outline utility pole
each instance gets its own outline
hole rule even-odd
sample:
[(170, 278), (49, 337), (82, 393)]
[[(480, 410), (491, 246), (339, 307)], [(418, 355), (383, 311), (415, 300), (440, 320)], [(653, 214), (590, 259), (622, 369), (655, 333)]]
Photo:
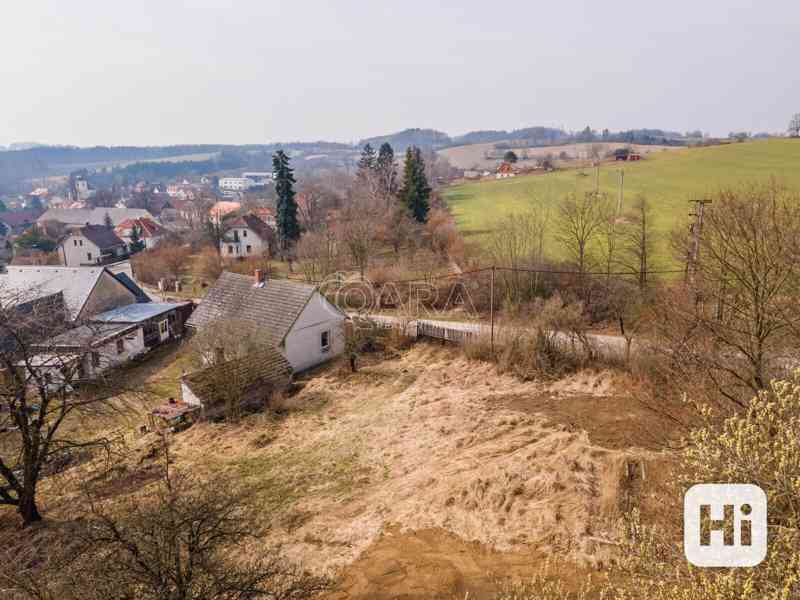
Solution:
[(619, 169), (619, 192), (617, 208), (617, 214), (618, 218), (621, 215), (623, 202), (624, 192), (624, 169)]
[(689, 283), (694, 284), (697, 264), (699, 258), (700, 246), (704, 216), (704, 209), (706, 204), (711, 204), (712, 200), (705, 198), (690, 201), (694, 203), (694, 212), (690, 212), (689, 216), (694, 218), (689, 230), (691, 239), (689, 253), (687, 259), (686, 278)]

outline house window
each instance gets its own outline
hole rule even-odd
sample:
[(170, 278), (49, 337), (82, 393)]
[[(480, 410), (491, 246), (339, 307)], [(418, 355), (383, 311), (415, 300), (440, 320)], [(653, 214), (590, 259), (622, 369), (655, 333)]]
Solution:
[(78, 240), (79, 247), (80, 246), (82, 247), (83, 246), (83, 242), (82, 240)]
[(321, 332), (321, 339), (320, 337), (321, 345), (321, 351), (326, 352), (330, 350), (330, 331), (326, 330)]
[(248, 254), (251, 253), (252, 249), (252, 247), (251, 245), (247, 245), (246, 247), (246, 251)]
[(167, 334), (168, 328), (168, 320), (164, 320), (159, 322), (159, 332), (161, 336), (163, 336)]
[(100, 366), (100, 357), (99, 353), (95, 352), (91, 352), (91, 362), (93, 367), (96, 368)]
[(246, 238), (247, 236), (247, 230), (243, 230), (242, 232), (242, 236)]
[(73, 241), (75, 247), (79, 246), (78, 245), (78, 241), (79, 240), (75, 239)]
[(116, 346), (117, 354), (123, 354), (125, 349), (124, 346), (124, 341), (121, 337), (120, 339), (116, 340)]
[(228, 245), (228, 253), (231, 254), (233, 253), (233, 247), (232, 245)]
[(92, 261), (92, 253), (88, 252), (90, 253), (87, 253), (87, 255), (88, 261)]

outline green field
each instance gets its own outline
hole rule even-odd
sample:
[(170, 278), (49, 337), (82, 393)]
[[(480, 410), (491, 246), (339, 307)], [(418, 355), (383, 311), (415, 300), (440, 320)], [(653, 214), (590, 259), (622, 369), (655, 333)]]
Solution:
[[(599, 187), (616, 201), (619, 191), (619, 170), (624, 169), (623, 211), (629, 209), (637, 196), (642, 193), (650, 201), (655, 230), (660, 235), (659, 248), (660, 266), (669, 266), (666, 234), (677, 225), (688, 224), (689, 199), (712, 194), (721, 187), (736, 184), (743, 181), (764, 180), (773, 176), (788, 185), (800, 189), (800, 140), (775, 139), (651, 154), (643, 161), (605, 164), (600, 167)], [(459, 227), (466, 236), (480, 239), (484, 233), (494, 228), (498, 217), (510, 213), (520, 212), (535, 204), (549, 205), (553, 216), (559, 201), (569, 192), (581, 193), (595, 189), (595, 169), (586, 169), (582, 174), (578, 169), (452, 186), (445, 189), (442, 194), (452, 209)], [(558, 257), (562, 254), (551, 238), (547, 246), (550, 256)]]

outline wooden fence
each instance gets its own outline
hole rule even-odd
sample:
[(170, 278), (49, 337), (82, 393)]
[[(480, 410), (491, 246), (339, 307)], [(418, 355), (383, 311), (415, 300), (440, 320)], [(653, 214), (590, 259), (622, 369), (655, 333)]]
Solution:
[(463, 344), (475, 335), (475, 332), (461, 329), (452, 328), (436, 325), (423, 321), (417, 321), (417, 337), (424, 337), (441, 340), (457, 344)]

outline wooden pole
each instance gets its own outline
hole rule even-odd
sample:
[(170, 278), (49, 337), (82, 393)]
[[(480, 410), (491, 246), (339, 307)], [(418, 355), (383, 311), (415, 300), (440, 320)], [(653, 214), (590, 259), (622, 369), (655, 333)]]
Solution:
[(491, 341), (491, 352), (494, 357), (494, 293), (495, 271), (495, 267), (493, 264), (491, 271), (490, 303), (490, 323), (491, 335), (490, 333)]

